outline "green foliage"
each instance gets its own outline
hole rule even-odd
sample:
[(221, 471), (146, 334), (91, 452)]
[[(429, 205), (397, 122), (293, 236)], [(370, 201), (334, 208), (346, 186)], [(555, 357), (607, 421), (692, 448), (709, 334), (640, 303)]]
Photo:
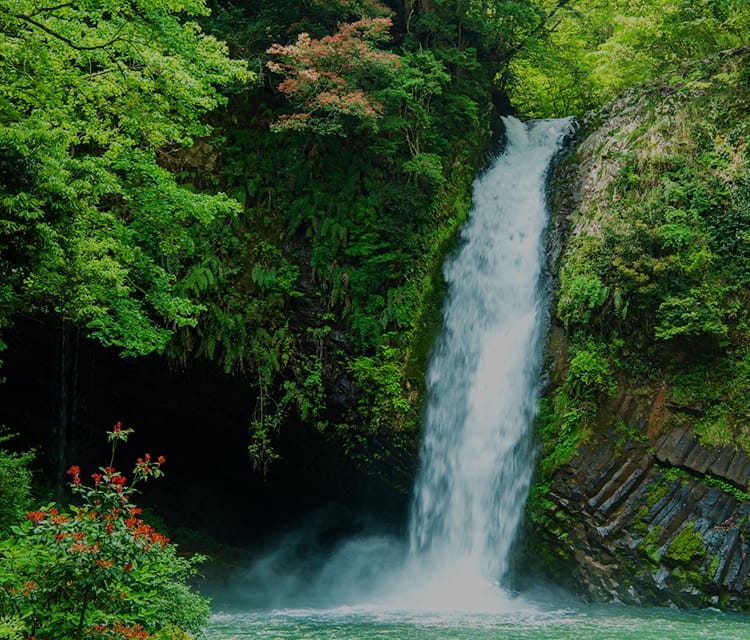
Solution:
[(742, 1), (686, 0), (621, 0), (605, 3), (587, 0), (566, 4), (565, 10), (558, 12), (558, 20), (545, 38), (536, 39), (511, 62), (512, 83), (509, 87), (512, 100), (521, 111), (535, 117), (578, 114), (601, 105), (623, 91), (679, 67), (686, 62), (700, 60), (718, 52), (747, 45), (750, 22), (750, 8)]
[(583, 344), (572, 348), (569, 361), (568, 382), (577, 397), (584, 399), (594, 398), (600, 396), (605, 398), (614, 394), (617, 388), (617, 383), (613, 376), (613, 371), (609, 361), (607, 345), (595, 342), (590, 336)]
[(0, 617), (0, 637), (4, 638), (7, 640), (23, 640), (23, 636), (22, 634), (24, 625), (22, 620), (14, 616), (7, 616), (5, 617)]
[[(93, 474), (93, 486), (85, 485), (80, 478), (80, 468), (70, 467), (71, 487), (81, 503), (64, 511), (52, 504), (28, 513), (23, 524), (13, 528), (13, 537), (0, 544), (0, 625), (5, 624), (20, 638), (55, 639), (63, 637), (73, 640), (85, 638), (166, 638), (184, 637), (184, 632), (198, 633), (205, 624), (209, 613), (207, 601), (190, 589), (187, 583), (201, 557), (187, 558), (178, 554), (176, 546), (139, 518), (140, 511), (131, 501), (134, 483), (162, 475), (163, 457), (153, 461), (147, 453), (135, 466), (131, 483), (110, 465)], [(121, 429), (119, 422), (109, 434), (113, 460), (117, 442), (126, 440), (130, 431)]]
[(417, 153), (403, 164), (403, 170), (406, 172), (424, 180), (432, 187), (439, 187), (443, 184), (445, 180), (442, 169), (442, 163), (440, 157), (436, 154)]
[(209, 133), (203, 116), (225, 102), (217, 88), (246, 75), (243, 64), (229, 60), (224, 46), (187, 19), (207, 13), (203, 2), (192, 0), (172, 3), (140, 2), (137, 6), (102, 0), (84, 4), (76, 2), (46, 7), (27, 1), (0, 2), (0, 85), (4, 99), (0, 107), (0, 263), (3, 285), (0, 328), (18, 313), (57, 311), (106, 344), (120, 347), (126, 354), (141, 354), (165, 348), (173, 327), (194, 324), (203, 308), (199, 301), (177, 295), (173, 286), (198, 252), (196, 229), (205, 228), (237, 211), (227, 197), (202, 195), (178, 185), (175, 176), (157, 163), (157, 152), (174, 151)]
[[(649, 340), (694, 342), (710, 339), (712, 345), (725, 345), (744, 295), (734, 274), (742, 274), (746, 262), (741, 251), (743, 206), (742, 156), (726, 147), (722, 123), (696, 118), (692, 112), (713, 99), (693, 97), (696, 102), (640, 116), (640, 129), (633, 133), (629, 142), (630, 152), (618, 159), (618, 175), (611, 187), (606, 210), (600, 217), (595, 233), (581, 233), (574, 238), (562, 271), (558, 314), (569, 327), (600, 327), (602, 336), (618, 332), (630, 336), (636, 333)], [(739, 234), (726, 223), (727, 214), (738, 227)], [(715, 91), (726, 92), (725, 81), (716, 83)], [(669, 127), (675, 120), (680, 122), (679, 134)], [(739, 250), (728, 258), (728, 244)], [(643, 344), (642, 337), (631, 342)]]
[(659, 324), (655, 327), (655, 335), (657, 339), (667, 340), (679, 336), (711, 336), (719, 338), (726, 338), (728, 329), (724, 322), (726, 310), (718, 307), (719, 300), (712, 296), (706, 302), (699, 293), (697, 297), (690, 295), (683, 297), (668, 296), (660, 305), (658, 311)]
[(601, 278), (591, 266), (592, 261), (588, 251), (583, 248), (579, 259), (572, 261), (566, 261), (560, 274), (559, 297), (557, 309), (557, 314), (567, 327), (578, 325), (586, 326), (590, 323), (593, 315), (599, 314), (610, 296), (609, 288), (603, 283)]
[(726, 265), (733, 278), (743, 284), (750, 282), (750, 175), (746, 175), (735, 182), (731, 190), (731, 203), (721, 216), (711, 216), (706, 219), (707, 227), (711, 237), (712, 247)]
[(550, 478), (556, 469), (569, 462), (576, 454), (580, 445), (590, 436), (593, 417), (591, 404), (582, 405), (577, 402), (575, 398), (571, 396), (566, 388), (558, 388), (554, 393), (551, 399), (545, 398), (539, 400), (539, 414), (537, 418), (538, 429), (542, 445), (539, 469), (543, 478)]
[(537, 421), (542, 448), (539, 466), (543, 478), (550, 478), (556, 469), (570, 461), (584, 442), (592, 435), (599, 407), (618, 390), (615, 375), (616, 361), (611, 352), (612, 346), (580, 333), (572, 341), (565, 376), (548, 397), (540, 400), (540, 409)]
[(395, 425), (403, 424), (404, 416), (412, 411), (413, 407), (402, 387), (403, 373), (403, 362), (398, 349), (383, 347), (377, 357), (361, 356), (351, 361), (350, 370), (358, 387), (368, 391), (360, 402), (361, 410), (372, 430), (376, 430), (386, 422)]
[[(10, 527), (20, 522), (30, 506), (31, 498), (31, 484), (32, 476), (29, 466), (35, 455), (33, 451), (22, 453), (14, 453), (0, 448), (0, 538), (5, 537), (10, 531)], [(11, 439), (14, 435), (0, 432), (0, 445)]]

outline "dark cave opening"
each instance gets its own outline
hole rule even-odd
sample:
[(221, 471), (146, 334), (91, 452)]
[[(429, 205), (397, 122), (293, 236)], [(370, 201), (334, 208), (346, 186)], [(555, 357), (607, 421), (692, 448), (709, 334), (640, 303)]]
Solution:
[(64, 498), (65, 471), (72, 463), (80, 466), (84, 478), (109, 463), (110, 451), (105, 434), (118, 421), (135, 430), (126, 445), (118, 448), (115, 466), (126, 473), (144, 452), (165, 456), (164, 477), (144, 485), (140, 503), (156, 512), (169, 528), (189, 530), (227, 545), (246, 548), (300, 522), (307, 514), (324, 510), (330, 515), (329, 532), (332, 537), (346, 535), (374, 519), (396, 529), (404, 523), (407, 499), (383, 480), (364, 473), (313, 428), (303, 424), (287, 424), (275, 444), (280, 457), (266, 478), (253, 470), (247, 450), (250, 420), (255, 399), (248, 379), (226, 374), (210, 362), (197, 360), (183, 370), (173, 369), (160, 357), (124, 358), (62, 324), (58, 318), (20, 320), (5, 336), (10, 348), (3, 353), (3, 382), (0, 386), (0, 424), (19, 436), (9, 444), (37, 450), (35, 468), (40, 487), (52, 498)]

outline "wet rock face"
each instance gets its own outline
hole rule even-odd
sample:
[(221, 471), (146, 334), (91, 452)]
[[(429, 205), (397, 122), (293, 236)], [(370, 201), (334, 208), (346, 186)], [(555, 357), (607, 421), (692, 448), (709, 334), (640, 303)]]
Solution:
[(635, 604), (677, 605), (686, 607), (719, 606), (734, 609), (750, 609), (750, 501), (738, 499), (719, 482), (712, 485), (714, 477), (747, 488), (747, 458), (743, 452), (705, 447), (694, 438), (690, 429), (676, 428), (657, 437), (654, 447), (631, 443), (618, 446), (613, 439), (603, 438), (582, 448), (576, 457), (556, 472), (549, 495), (558, 529), (546, 531), (550, 538), (564, 530), (567, 535), (558, 542), (563, 553), (573, 558), (572, 580), (576, 590), (589, 600), (613, 600)]
[(694, 436), (691, 427), (675, 427), (668, 433), (660, 436), (656, 444), (655, 458), (660, 464), (683, 468), (692, 473), (702, 476), (709, 474), (714, 477), (724, 480), (744, 491), (748, 490), (748, 480), (750, 476), (750, 460), (745, 452), (728, 446), (718, 449), (702, 446)]

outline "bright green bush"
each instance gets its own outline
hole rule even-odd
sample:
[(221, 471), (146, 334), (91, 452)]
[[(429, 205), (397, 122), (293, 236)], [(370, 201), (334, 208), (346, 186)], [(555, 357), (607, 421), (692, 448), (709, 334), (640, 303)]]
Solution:
[(617, 387), (607, 353), (607, 346), (589, 338), (585, 343), (572, 349), (569, 365), (569, 378), (570, 384), (576, 395), (583, 400), (590, 399), (599, 394), (609, 396), (614, 394)]
[[(0, 622), (20, 638), (41, 640), (113, 638), (164, 639), (175, 637), (175, 629), (195, 634), (205, 625), (209, 612), (208, 601), (192, 590), (187, 582), (203, 557), (186, 558), (178, 554), (176, 546), (141, 519), (141, 510), (131, 502), (135, 484), (162, 475), (163, 456), (155, 460), (147, 454), (136, 463), (131, 481), (110, 465), (92, 474), (93, 485), (83, 484), (78, 466), (68, 469), (72, 491), (80, 500), (80, 505), (63, 509), (52, 504), (28, 513), (23, 524), (12, 528), (14, 536), (0, 545)], [(122, 430), (119, 422), (109, 434), (113, 456), (118, 442), (126, 440), (131, 430)]]
[[(19, 454), (0, 449), (0, 538), (5, 537), (9, 532), (12, 525), (19, 522), (30, 505), (31, 473), (28, 466), (34, 455), (33, 451)], [(0, 433), (0, 444), (4, 443), (13, 436)]]

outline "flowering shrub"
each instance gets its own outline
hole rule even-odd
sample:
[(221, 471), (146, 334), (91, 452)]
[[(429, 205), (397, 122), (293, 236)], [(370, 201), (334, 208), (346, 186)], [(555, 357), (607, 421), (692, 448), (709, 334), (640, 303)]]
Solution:
[(14, 537), (0, 544), (0, 621), (16, 625), (16, 637), (31, 640), (88, 639), (168, 639), (199, 631), (209, 615), (208, 601), (190, 589), (186, 582), (195, 572), (196, 565), (206, 559), (199, 555), (188, 559), (178, 555), (176, 546), (142, 520), (140, 509), (131, 502), (135, 484), (163, 475), (164, 457), (153, 458), (147, 453), (137, 461), (130, 481), (112, 466), (117, 442), (126, 441), (132, 430), (124, 430), (118, 422), (108, 435), (112, 446), (112, 458), (109, 465), (92, 474), (92, 483), (83, 483), (78, 465), (69, 468), (71, 490), (80, 498), (80, 505), (63, 510), (53, 504), (27, 514), (24, 524), (13, 528)]

